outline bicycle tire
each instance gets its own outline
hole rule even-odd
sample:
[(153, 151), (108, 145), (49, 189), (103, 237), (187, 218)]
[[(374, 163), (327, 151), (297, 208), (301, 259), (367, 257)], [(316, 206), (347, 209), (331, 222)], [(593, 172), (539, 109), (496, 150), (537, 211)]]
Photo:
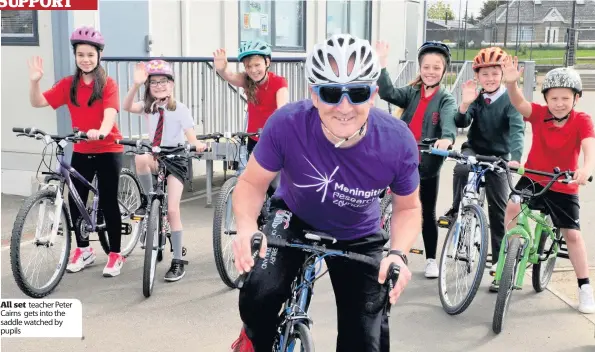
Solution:
[[(140, 237), (140, 231), (137, 231), (142, 222), (137, 222), (137, 228), (133, 230), (129, 239), (129, 240), (125, 246), (121, 246), (120, 254), (124, 257), (126, 257), (133, 251), (137, 244)], [(134, 185), (139, 195), (139, 198), (142, 193), (141, 189), (140, 182), (135, 174), (131, 170), (126, 168), (122, 168), (120, 174), (120, 183), (122, 178), (131, 178)], [(103, 230), (97, 232), (98, 234), (99, 241), (105, 253), (109, 254), (110, 251), (109, 238), (107, 231)], [(122, 214), (121, 216), (122, 220), (130, 219), (130, 214)], [(103, 219), (103, 215), (100, 210), (98, 213), (98, 220)], [(140, 197), (138, 203), (140, 206)], [(128, 235), (124, 235), (125, 237), (129, 237)], [(131, 210), (134, 212), (136, 209)], [(118, 201), (122, 201), (119, 198)]]
[(294, 324), (294, 339), (299, 339), (301, 343), (301, 352), (314, 352), (315, 350), (313, 339), (310, 329), (304, 324), (300, 322)]
[(22, 237), (25, 220), (32, 207), (42, 199), (47, 199), (53, 202), (56, 197), (56, 191), (50, 189), (46, 189), (38, 192), (27, 198), (19, 210), (14, 222), (11, 239), (10, 250), (10, 256), (12, 273), (17, 285), (22, 292), (28, 296), (34, 298), (42, 298), (53, 292), (63, 278), (68, 262), (71, 246), (71, 233), (72, 229), (69, 220), (69, 213), (65, 202), (63, 202), (60, 214), (62, 218), (62, 222), (66, 229), (64, 236), (65, 240), (65, 247), (60, 262), (63, 265), (58, 265), (52, 280), (41, 289), (33, 287), (29, 284), (24, 276), (20, 262), (21, 253), (20, 252), (21, 247), (20, 242)]
[(465, 311), (470, 305), (475, 297), (482, 280), (486, 265), (488, 250), (488, 224), (486, 216), (481, 207), (475, 204), (471, 204), (463, 207), (461, 216), (468, 212), (474, 213), (475, 217), (479, 223), (481, 235), (480, 254), (477, 271), (469, 291), (462, 301), (458, 304), (454, 305), (449, 304), (449, 300), (445, 291), (445, 274), (444, 276), (446, 256), (448, 255), (447, 245), (451, 242), (454, 235), (455, 226), (451, 226), (444, 242), (441, 254), (439, 271), (438, 286), (440, 301), (446, 313), (450, 315), (458, 315)]
[(237, 177), (233, 176), (224, 183), (219, 192), (219, 195), (217, 199), (213, 219), (213, 250), (216, 267), (219, 275), (224, 284), (230, 288), (233, 289), (237, 288), (235, 281), (238, 275), (234, 278), (227, 272), (225, 265), (225, 258), (223, 258), (221, 239), (223, 227), (223, 223), (225, 220), (226, 207), (233, 191), (237, 183)]
[(392, 197), (390, 194), (384, 196), (380, 203), (381, 225), (380, 223), (381, 228), (389, 234), (389, 239), (384, 246), (387, 250), (390, 249), (390, 223), (392, 216), (392, 209), (389, 213), (389, 209), (392, 204)]
[[(157, 253), (159, 250), (161, 229), (162, 227), (160, 223), (161, 215), (161, 203), (160, 199), (153, 199), (148, 215), (147, 232), (146, 230), (144, 259), (143, 272), (143, 293), (146, 298), (150, 297), (154, 288), (155, 274), (157, 262)], [(155, 234), (157, 238), (157, 243), (155, 240)]]
[[(532, 266), (532, 284), (534, 289), (537, 293), (544, 291), (548, 284), (552, 276), (555, 265), (557, 259), (557, 255), (550, 255), (547, 261), (540, 262)], [(537, 254), (540, 257), (543, 253), (545, 249), (545, 243), (549, 237), (545, 231), (542, 231), (542, 233), (538, 247)], [(555, 236), (556, 241), (560, 240), (562, 235), (561, 234), (560, 229), (556, 229)], [(541, 268), (543, 264), (547, 264), (543, 277), (541, 273)], [(559, 242), (553, 246), (554, 251), (559, 250)]]
[(504, 319), (510, 304), (510, 300), (515, 282), (518, 266), (520, 262), (518, 259), (521, 247), (521, 242), (519, 237), (510, 237), (510, 241), (505, 256), (505, 261), (502, 273), (494, 312), (492, 328), (495, 334), (499, 334), (502, 330)]

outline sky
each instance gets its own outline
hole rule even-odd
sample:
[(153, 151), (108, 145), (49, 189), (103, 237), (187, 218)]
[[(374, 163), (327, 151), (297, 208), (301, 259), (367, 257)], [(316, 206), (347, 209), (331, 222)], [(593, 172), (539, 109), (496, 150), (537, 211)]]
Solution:
[[(480, 9), (482, 8), (484, 0), (443, 0), (445, 3), (449, 4), (455, 13), (455, 17), (459, 17), (459, 4), (462, 8), (461, 13), (461, 17), (464, 17), (465, 5), (466, 1), (468, 2), (468, 8), (469, 14), (473, 13), (475, 18), (480, 13)], [(428, 8), (432, 4), (436, 2), (436, 0), (428, 0)]]

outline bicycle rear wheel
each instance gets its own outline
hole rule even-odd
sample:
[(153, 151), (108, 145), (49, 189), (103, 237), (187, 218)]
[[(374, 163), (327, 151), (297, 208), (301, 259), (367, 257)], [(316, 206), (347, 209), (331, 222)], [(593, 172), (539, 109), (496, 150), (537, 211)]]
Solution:
[[(441, 254), (438, 285), (440, 298), (444, 311), (451, 315), (459, 314), (465, 311), (473, 300), (481, 283), (486, 264), (488, 248), (488, 222), (482, 209), (476, 203), (464, 207), (460, 216), (461, 221), (450, 226)], [(462, 274), (462, 280), (472, 279), (471, 285), (459, 283), (459, 275), (451, 279), (447, 272), (447, 262), (450, 260), (454, 261), (455, 274)], [(447, 286), (454, 282), (453, 293)], [(460, 287), (467, 288), (466, 292), (460, 292)], [(473, 275), (474, 267), (476, 271)]]
[(519, 237), (510, 237), (510, 238), (507, 250), (505, 254), (505, 261), (504, 266), (499, 284), (499, 289), (494, 312), (493, 321), (493, 331), (498, 335), (501, 331), (503, 326), (505, 316), (508, 310), (512, 293), (516, 282), (518, 267), (520, 263), (519, 257), (521, 253), (521, 242)]
[(161, 229), (162, 229), (161, 222), (161, 201), (158, 199), (154, 199), (149, 209), (146, 235), (145, 240), (145, 249), (143, 273), (143, 293), (145, 297), (151, 296), (154, 285), (157, 257), (160, 245)]
[[(551, 239), (545, 231), (542, 232), (539, 245), (538, 246), (537, 255), (541, 258), (547, 250), (548, 251), (551, 247), (551, 253), (547, 259), (538, 263), (533, 265), (532, 270), (532, 283), (533, 287), (536, 292), (542, 292), (547, 286), (552, 276), (557, 258), (556, 254), (560, 246), (559, 242), (562, 236), (559, 228), (554, 232), (555, 238), (555, 242), (551, 244), (545, 244)], [(553, 227), (553, 225), (550, 217), (548, 215), (547, 221), (548, 225)]]
[[(216, 267), (219, 275), (224, 284), (233, 289), (236, 288), (235, 281), (239, 275), (234, 265), (234, 260), (232, 248), (233, 241), (236, 234), (235, 223), (232, 210), (232, 193), (235, 188), (238, 179), (234, 176), (227, 180), (221, 188), (219, 192), (219, 196), (216, 203), (213, 221), (213, 250)], [(222, 246), (222, 239), (225, 239), (225, 244)]]
[[(68, 212), (65, 201), (59, 210), (55, 208), (56, 190), (44, 189), (27, 198), (17, 214), (13, 227), (10, 245), (10, 253), (11, 267), (17, 286), (28, 296), (34, 298), (41, 298), (50, 294), (60, 282), (66, 269), (71, 246), (71, 228), (68, 218)], [(56, 249), (60, 250), (59, 255), (34, 255), (33, 259), (40, 258), (58, 258), (58, 264), (34, 265), (21, 265), (22, 252), (25, 248), (29, 249), (49, 251)], [(33, 272), (28, 279), (28, 269), (39, 269), (45, 268), (51, 270), (50, 278), (44, 283), (34, 284), (33, 281), (39, 282), (39, 273)], [(38, 217), (28, 225), (25, 220), (37, 203), (41, 203), (38, 211), (33, 211), (33, 215)], [(53, 240), (64, 242), (62, 244), (50, 243), (51, 233), (53, 229), (58, 216), (57, 233)], [(22, 239), (28, 242), (21, 243)], [(48, 222), (44, 221), (47, 216)]]

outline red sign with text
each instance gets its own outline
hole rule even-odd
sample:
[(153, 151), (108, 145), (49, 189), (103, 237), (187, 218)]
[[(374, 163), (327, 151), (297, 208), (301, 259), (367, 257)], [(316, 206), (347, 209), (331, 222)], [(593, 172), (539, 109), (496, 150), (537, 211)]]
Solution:
[(0, 0), (0, 10), (98, 10), (98, 0)]

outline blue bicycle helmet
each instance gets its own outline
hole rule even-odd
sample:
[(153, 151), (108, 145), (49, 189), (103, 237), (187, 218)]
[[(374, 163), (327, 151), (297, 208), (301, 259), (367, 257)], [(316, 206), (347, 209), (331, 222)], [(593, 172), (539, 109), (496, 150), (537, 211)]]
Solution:
[(433, 41), (429, 41), (422, 44), (418, 51), (418, 61), (420, 61), (422, 55), (429, 53), (438, 53), (443, 55), (446, 59), (447, 66), (451, 65), (450, 64), (451, 58), (451, 53), (449, 47), (445, 44), (441, 42)]
[(254, 41), (247, 41), (241, 44), (239, 49), (238, 60), (241, 61), (246, 57), (253, 55), (259, 55), (270, 58), (272, 52), (271, 48), (269, 44), (265, 42), (260, 40)]

